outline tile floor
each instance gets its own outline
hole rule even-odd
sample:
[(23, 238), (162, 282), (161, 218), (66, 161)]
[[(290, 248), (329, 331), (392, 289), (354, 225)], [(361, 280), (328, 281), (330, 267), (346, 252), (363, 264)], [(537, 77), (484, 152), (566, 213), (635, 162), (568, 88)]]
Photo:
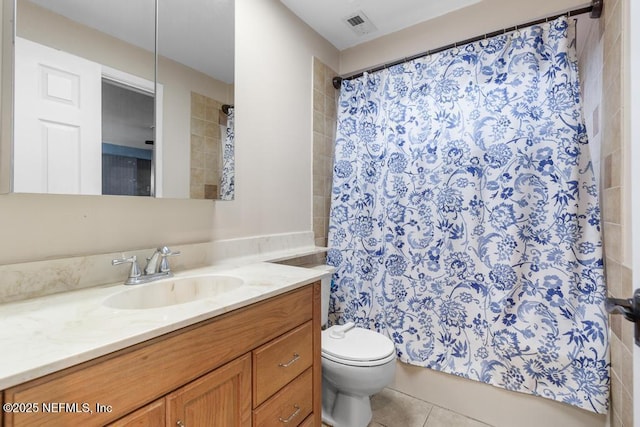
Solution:
[(387, 388), (371, 398), (373, 418), (368, 427), (492, 427), (489, 425), (478, 421), (399, 392)]

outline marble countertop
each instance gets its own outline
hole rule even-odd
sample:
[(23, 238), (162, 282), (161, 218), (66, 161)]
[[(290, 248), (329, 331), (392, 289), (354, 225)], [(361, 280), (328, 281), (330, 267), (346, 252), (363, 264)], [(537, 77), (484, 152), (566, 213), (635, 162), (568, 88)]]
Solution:
[[(239, 277), (245, 284), (237, 289), (217, 297), (164, 307), (145, 309), (115, 309), (103, 305), (103, 301), (114, 294), (135, 287), (122, 284), (107, 285), (17, 302), (0, 305), (0, 344), (0, 390), (16, 385), (138, 343), (314, 282), (326, 275), (327, 271), (260, 262), (241, 266), (214, 266), (177, 273), (172, 279), (209, 274), (220, 274)], [(160, 281), (136, 286), (152, 286)]]

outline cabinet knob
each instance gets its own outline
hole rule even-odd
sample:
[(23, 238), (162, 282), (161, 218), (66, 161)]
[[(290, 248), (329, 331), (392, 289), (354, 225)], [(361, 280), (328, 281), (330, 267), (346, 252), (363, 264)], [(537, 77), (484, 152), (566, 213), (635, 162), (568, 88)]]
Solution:
[(288, 424), (290, 422), (300, 413), (301, 409), (298, 405), (293, 405), (295, 409), (295, 411), (286, 419), (281, 418), (283, 417), (279, 417), (279, 421), (284, 424)]
[(177, 426), (180, 427), (185, 427), (185, 424), (180, 420), (179, 419), (176, 423)]

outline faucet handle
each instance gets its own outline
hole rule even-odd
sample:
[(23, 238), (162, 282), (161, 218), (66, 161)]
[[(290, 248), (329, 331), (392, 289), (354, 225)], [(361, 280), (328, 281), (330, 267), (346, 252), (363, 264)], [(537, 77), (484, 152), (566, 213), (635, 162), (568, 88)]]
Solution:
[(120, 259), (116, 259), (112, 260), (112, 265), (119, 265), (125, 263), (131, 263), (131, 267), (128, 279), (126, 283), (131, 281), (131, 279), (136, 279), (141, 276), (141, 272), (137, 263), (137, 257), (134, 255), (129, 258), (124, 257)]
[(167, 258), (171, 256), (176, 256), (181, 254), (181, 252), (179, 251), (173, 251), (166, 246), (159, 248), (160, 255), (161, 257), (160, 266), (160, 272), (170, 272), (170, 266)]
[(179, 251), (173, 251), (169, 248), (166, 246), (162, 246), (164, 247), (158, 248), (158, 250), (162, 255), (167, 256), (180, 255), (181, 252)]

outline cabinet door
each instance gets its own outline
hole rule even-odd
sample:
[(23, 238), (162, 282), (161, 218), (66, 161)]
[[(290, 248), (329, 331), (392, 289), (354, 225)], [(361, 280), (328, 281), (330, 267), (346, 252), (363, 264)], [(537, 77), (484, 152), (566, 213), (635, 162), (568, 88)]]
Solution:
[(251, 425), (251, 355), (247, 354), (221, 367), (181, 388), (167, 396), (166, 400), (167, 408), (167, 423), (171, 426), (206, 427), (238, 427)]
[(110, 424), (106, 427), (156, 427), (165, 425), (165, 401), (163, 397), (162, 399), (155, 401), (125, 417)]

